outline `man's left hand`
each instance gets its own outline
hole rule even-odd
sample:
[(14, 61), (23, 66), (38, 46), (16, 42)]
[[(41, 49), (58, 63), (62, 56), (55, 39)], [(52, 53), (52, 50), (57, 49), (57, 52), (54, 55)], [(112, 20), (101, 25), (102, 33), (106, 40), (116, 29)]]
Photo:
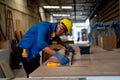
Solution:
[(64, 47), (70, 52), (74, 52), (73, 48), (70, 46), (66, 44), (64, 44)]

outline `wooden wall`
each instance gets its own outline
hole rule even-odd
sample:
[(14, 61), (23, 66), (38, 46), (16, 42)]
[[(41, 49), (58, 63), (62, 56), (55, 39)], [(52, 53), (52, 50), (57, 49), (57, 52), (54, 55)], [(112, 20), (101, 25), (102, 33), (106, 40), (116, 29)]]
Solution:
[[(104, 1), (104, 0), (102, 1), (104, 2), (100, 3), (100, 6), (99, 7), (103, 7), (99, 9), (99, 8), (96, 10), (98, 12), (95, 12), (95, 14), (94, 13), (90, 20), (90, 24), (93, 24), (97, 22), (108, 22), (116, 20), (118, 20), (119, 22), (120, 18), (120, 0), (107, 0), (105, 4)], [(96, 18), (94, 15), (97, 14)], [(104, 3), (104, 4), (103, 5), (103, 3)]]
[(119, 1), (119, 21), (120, 19), (120, 0)]
[[(107, 0), (104, 2), (104, 0), (103, 1), (103, 2), (101, 2), (99, 7), (100, 7), (102, 8), (97, 8), (97, 11), (99, 12), (97, 12), (92, 16), (90, 20), (90, 24), (92, 25), (96, 23), (97, 22), (109, 22), (116, 21), (120, 21), (120, 0)], [(96, 40), (98, 39), (96, 37), (98, 36), (94, 36), (93, 35), (94, 39), (97, 39), (93, 42), (95, 43), (97, 42), (100, 43)], [(94, 15), (97, 14), (96, 18)], [(114, 42), (116, 45), (115, 41)]]
[(24, 33), (34, 24), (39, 21), (39, 16), (37, 10), (37, 6), (36, 6), (32, 3), (34, 5), (28, 5), (28, 4), (27, 0), (0, 0), (0, 16), (1, 16), (0, 20), (0, 24), (2, 28), (2, 30), (4, 33), (5, 35), (6, 33), (6, 11), (8, 10), (12, 11), (13, 17), (13, 25), (15, 30), (20, 30), (24, 32)]
[(110, 0), (107, 5), (103, 6), (103, 7), (99, 14), (101, 16), (99, 17), (100, 21), (105, 22), (113, 21), (114, 20), (119, 20), (119, 4), (120, 4), (119, 0)]

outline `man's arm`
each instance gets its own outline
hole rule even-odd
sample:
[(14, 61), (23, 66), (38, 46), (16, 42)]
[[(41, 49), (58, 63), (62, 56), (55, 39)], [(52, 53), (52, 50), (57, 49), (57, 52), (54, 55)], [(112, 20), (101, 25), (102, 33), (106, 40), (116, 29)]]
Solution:
[(55, 51), (48, 47), (46, 47), (42, 50), (45, 51), (47, 53), (52, 55), (56, 57), (59, 61), (61, 65), (65, 65), (65, 64), (69, 63), (69, 58), (68, 57), (64, 55), (59, 53), (60, 52)]
[(45, 52), (49, 54), (54, 55), (55, 52), (57, 52), (49, 47), (46, 47), (42, 50)]
[(62, 40), (58, 42), (65, 47), (69, 52), (74, 52), (73, 48), (69, 45), (64, 43)]
[(70, 52), (74, 52), (73, 48), (67, 44), (66, 44), (61, 40), (59, 36), (57, 36), (53, 38), (53, 41), (57, 41), (58, 43), (62, 45)]

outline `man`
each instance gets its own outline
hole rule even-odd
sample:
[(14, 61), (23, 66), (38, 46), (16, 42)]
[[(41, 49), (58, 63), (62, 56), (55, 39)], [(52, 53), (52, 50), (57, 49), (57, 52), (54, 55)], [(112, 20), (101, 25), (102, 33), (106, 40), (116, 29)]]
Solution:
[(23, 37), (18, 44), (17, 50), (17, 54), (19, 54), (20, 59), (22, 62), (27, 75), (27, 76), (39, 66), (40, 66), (39, 59), (40, 61), (40, 57), (39, 52), (42, 50), (47, 53), (52, 55), (56, 57), (61, 65), (65, 65), (65, 64), (69, 63), (69, 59), (65, 55), (61, 54), (58, 52), (48, 47), (50, 44), (52, 40), (56, 40), (57, 42), (61, 44), (67, 49), (69, 49), (67, 50), (71, 52), (73, 51), (72, 47), (67, 45), (63, 43), (59, 37), (61, 35), (64, 33), (70, 33), (72, 28), (72, 21), (69, 19), (65, 18), (61, 20), (57, 23), (41, 22), (38, 23), (32, 26), (26, 33)]

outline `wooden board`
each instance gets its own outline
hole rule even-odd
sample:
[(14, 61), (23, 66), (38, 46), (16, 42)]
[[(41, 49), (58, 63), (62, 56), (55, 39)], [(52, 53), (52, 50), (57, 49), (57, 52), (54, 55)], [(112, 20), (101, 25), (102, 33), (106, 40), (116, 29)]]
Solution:
[(0, 41), (0, 49), (7, 49), (8, 47), (7, 41)]
[[(14, 78), (14, 80), (88, 80), (84, 78), (30, 78), (32, 79), (28, 78)], [(5, 78), (4, 80), (6, 80)]]
[(68, 66), (52, 67), (48, 67), (44, 65), (42, 65), (29, 75), (31, 76), (29, 77), (67, 77), (65, 76), (70, 77), (74, 77), (78, 76), (76, 77), (85, 76), (120, 76), (120, 63), (119, 65), (120, 59), (120, 54), (118, 52), (112, 51), (107, 51), (99, 47), (95, 46), (96, 47), (91, 47), (90, 52), (91, 50), (91, 54), (82, 55), (81, 56), (79, 51), (75, 53), (73, 60), (73, 64)]
[(103, 36), (99, 35), (98, 38), (98, 45), (104, 49), (111, 51), (113, 48), (116, 48), (116, 36), (112, 35), (105, 35)]
[[(53, 56), (49, 54), (47, 54), (47, 53), (43, 51), (42, 54), (42, 63), (43, 63), (51, 57)], [(63, 48), (63, 46), (58, 44), (52, 44), (54, 45), (50, 45), (49, 47), (54, 50), (57, 51)]]
[(10, 78), (14, 77), (14, 75), (11, 69), (9, 63), (9, 59), (10, 61), (9, 56), (10, 54), (8, 49), (0, 49), (0, 66), (4, 74), (2, 75), (5, 75), (6, 78)]
[(7, 60), (3, 60), (5, 61), (0, 62), (0, 65), (3, 71), (6, 78), (11, 78), (15, 77), (14, 74), (11, 69), (9, 64), (8, 64)]
[[(69, 60), (70, 58), (70, 63), (69, 63), (71, 66), (71, 59), (72, 61), (71, 57), (72, 59), (72, 55), (69, 56), (66, 52), (66, 49), (65, 48), (61, 48), (58, 52), (61, 54), (63, 54), (67, 56), (68, 56)], [(49, 62), (58, 62), (59, 63), (58, 59), (56, 57), (52, 56), (48, 59), (48, 60), (43, 63), (45, 65)]]

